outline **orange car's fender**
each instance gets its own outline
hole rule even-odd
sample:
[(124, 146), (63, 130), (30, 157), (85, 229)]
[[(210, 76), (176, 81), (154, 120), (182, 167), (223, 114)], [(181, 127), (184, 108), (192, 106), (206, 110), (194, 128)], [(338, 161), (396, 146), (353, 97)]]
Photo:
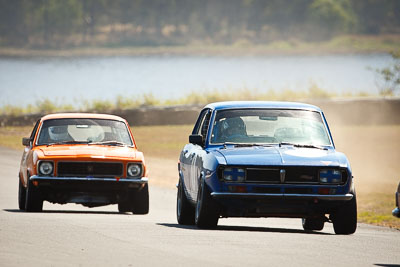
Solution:
[(38, 174), (37, 173), (37, 163), (40, 156), (41, 155), (43, 155), (42, 151), (38, 149), (32, 149), (28, 155), (27, 158), (27, 165), (26, 178), (24, 182), (27, 184), (27, 180), (30, 176)]
[(148, 169), (147, 169), (143, 153), (139, 151), (136, 151), (136, 160), (141, 161), (144, 169), (143, 175), (144, 177), (148, 177)]

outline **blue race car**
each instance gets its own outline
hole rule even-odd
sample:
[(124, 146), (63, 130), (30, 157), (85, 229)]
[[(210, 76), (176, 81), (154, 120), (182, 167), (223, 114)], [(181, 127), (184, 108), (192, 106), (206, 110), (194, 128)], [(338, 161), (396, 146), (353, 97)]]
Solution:
[(400, 183), (399, 183), (396, 194), (395, 195), (395, 199), (396, 207), (392, 212), (393, 216), (398, 217), (396, 218), (400, 218)]
[(329, 128), (323, 113), (318, 107), (306, 104), (286, 102), (239, 101), (213, 103), (208, 105), (201, 111), (189, 140), (181, 152), (178, 165), (179, 177), (177, 200), (177, 219), (179, 224), (188, 225), (196, 224), (200, 228), (216, 228), (219, 218), (236, 217), (278, 217), (301, 218), (303, 227), (306, 231), (318, 231), (323, 229), (325, 222), (333, 222), (335, 234), (354, 234), (357, 226), (357, 212), (356, 195), (349, 161), (344, 154), (336, 151)]

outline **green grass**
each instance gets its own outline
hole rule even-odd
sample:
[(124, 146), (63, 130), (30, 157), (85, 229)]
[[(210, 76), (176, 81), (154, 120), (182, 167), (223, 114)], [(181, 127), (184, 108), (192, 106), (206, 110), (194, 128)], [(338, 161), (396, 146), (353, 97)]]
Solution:
[(185, 144), (188, 142), (188, 137), (192, 131), (194, 125), (170, 125), (168, 126), (143, 126), (133, 127), (132, 130), (136, 142), (138, 147), (145, 155), (149, 155), (155, 157), (174, 159), (178, 160), (180, 152)]
[(391, 213), (395, 206), (395, 189), (393, 192), (381, 193), (370, 193), (366, 194), (363, 192), (359, 192), (362, 193), (358, 195), (358, 204), (359, 208), (358, 221), (371, 224), (387, 226), (395, 228), (400, 229), (400, 219), (393, 217)]
[(108, 99), (80, 100), (75, 101), (75, 108), (73, 105), (57, 100), (44, 99), (23, 107), (16, 105), (7, 105), (0, 108), (0, 114), (12, 116), (17, 116), (26, 114), (39, 113), (69, 112), (74, 111), (85, 111), (107, 113), (117, 110), (129, 109), (141, 107), (156, 106), (185, 105), (203, 105), (213, 102), (239, 100), (257, 100), (280, 101), (293, 101), (304, 100), (327, 99), (338, 97), (344, 97), (350, 99), (353, 97), (360, 97), (371, 96), (366, 93), (360, 92), (353, 93), (351, 92), (345, 92), (341, 94), (332, 93), (319, 87), (312, 82), (308, 90), (296, 91), (289, 89), (285, 89), (277, 91), (272, 89), (266, 91), (262, 91), (253, 88), (223, 89), (217, 89), (202, 91), (193, 91), (180, 98), (161, 100), (151, 94), (124, 96), (119, 95), (113, 100)]
[(61, 50), (20, 48), (8, 47), (0, 47), (0, 56), (17, 57), (35, 56), (42, 57), (50, 56), (61, 57), (84, 56), (104, 56), (167, 55), (207, 55), (230, 56), (253, 55), (301, 54), (314, 54), (355, 53), (390, 52), (398, 50), (400, 46), (400, 35), (390, 34), (392, 35), (345, 35), (337, 36), (329, 40), (317, 42), (309, 42), (296, 39), (278, 40), (263, 44), (253, 44), (250, 40), (242, 39), (230, 45), (223, 45), (203, 43), (202, 42), (184, 46), (149, 46), (145, 47), (133, 46), (107, 46), (79, 47)]
[(27, 126), (23, 126), (25, 127), (0, 127), (0, 146), (6, 147), (14, 149), (21, 150), (21, 152), (23, 148), (22, 143), (22, 137), (28, 137), (32, 131), (33, 127)]

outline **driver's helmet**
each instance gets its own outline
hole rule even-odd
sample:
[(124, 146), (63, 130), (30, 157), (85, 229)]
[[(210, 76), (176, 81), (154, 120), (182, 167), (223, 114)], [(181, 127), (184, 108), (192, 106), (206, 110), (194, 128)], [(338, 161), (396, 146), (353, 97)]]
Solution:
[(70, 136), (68, 132), (68, 126), (66, 125), (62, 125), (58, 126), (50, 126), (49, 129), (48, 128), (50, 138), (54, 141), (65, 141), (70, 139)]
[(238, 136), (246, 136), (246, 129), (245, 125), (243, 121), (240, 117), (235, 117), (231, 118), (228, 118), (222, 122), (222, 132), (223, 136), (227, 137)]

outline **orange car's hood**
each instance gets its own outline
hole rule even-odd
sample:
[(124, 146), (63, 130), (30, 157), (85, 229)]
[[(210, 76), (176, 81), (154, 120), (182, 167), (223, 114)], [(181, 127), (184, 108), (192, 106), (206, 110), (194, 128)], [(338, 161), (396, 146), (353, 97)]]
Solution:
[(126, 147), (111, 146), (97, 145), (52, 145), (54, 146), (43, 147), (39, 149), (43, 152), (45, 157), (60, 157), (64, 156), (69, 157), (79, 157), (88, 156), (92, 158), (128, 158), (132, 159), (138, 157), (136, 148)]

